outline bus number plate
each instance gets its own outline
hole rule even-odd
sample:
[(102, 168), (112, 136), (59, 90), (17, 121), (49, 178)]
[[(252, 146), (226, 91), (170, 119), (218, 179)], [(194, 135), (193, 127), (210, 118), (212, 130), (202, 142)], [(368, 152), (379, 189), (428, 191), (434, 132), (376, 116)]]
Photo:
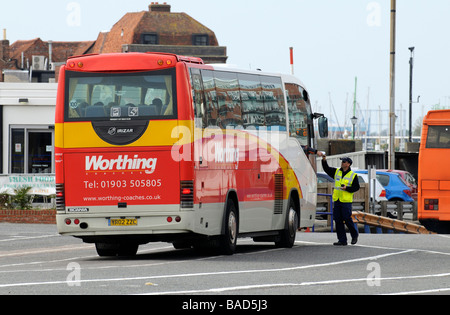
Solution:
[(109, 222), (109, 226), (137, 226), (138, 224), (138, 220), (136, 219), (110, 219)]

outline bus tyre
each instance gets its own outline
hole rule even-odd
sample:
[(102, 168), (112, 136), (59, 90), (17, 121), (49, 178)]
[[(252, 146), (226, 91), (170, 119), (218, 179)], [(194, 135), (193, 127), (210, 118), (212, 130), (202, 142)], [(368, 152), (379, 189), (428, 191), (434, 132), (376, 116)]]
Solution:
[(224, 235), (221, 236), (219, 240), (219, 249), (222, 254), (229, 255), (233, 255), (235, 252), (237, 244), (238, 232), (238, 223), (236, 207), (232, 199), (228, 200), (224, 225)]
[(275, 243), (277, 247), (284, 248), (291, 248), (294, 246), (296, 235), (299, 225), (299, 219), (294, 202), (291, 198), (290, 202), (286, 220), (287, 220), (286, 224), (286, 228), (280, 232), (280, 236), (279, 240)]
[(137, 253), (139, 245), (134, 243), (121, 243), (117, 244), (117, 243), (112, 244), (108, 243), (96, 243), (96, 248), (97, 254), (101, 257), (112, 257), (119, 256), (124, 257), (131, 256), (135, 256)]

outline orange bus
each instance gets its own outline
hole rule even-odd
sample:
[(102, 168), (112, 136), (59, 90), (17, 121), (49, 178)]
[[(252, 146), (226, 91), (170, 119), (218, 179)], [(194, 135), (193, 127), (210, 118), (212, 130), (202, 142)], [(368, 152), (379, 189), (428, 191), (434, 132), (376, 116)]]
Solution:
[(430, 111), (424, 119), (423, 124), (422, 134), (419, 157), (418, 190), (418, 214), (420, 222), (429, 230), (439, 233), (450, 233), (450, 168), (448, 164), (450, 160), (449, 156), (450, 152), (450, 110), (438, 110), (434, 111)]
[(318, 117), (325, 136), (327, 131), (326, 118), (312, 112), (308, 93), (301, 82), (294, 77), (258, 72), (233, 70), (204, 64), (202, 59), (157, 53), (130, 53), (79, 56), (70, 58), (60, 72), (56, 113), (56, 140), (57, 226), (60, 234), (77, 237), (88, 243), (95, 243), (99, 256), (136, 255), (139, 245), (159, 241), (170, 242), (177, 248), (215, 248), (226, 254), (234, 254), (238, 237), (251, 237), (256, 241), (272, 241), (283, 247), (292, 247), (299, 227), (313, 227), (316, 209), (316, 176), (313, 163), (304, 152), (303, 147), (315, 145), (313, 120)]

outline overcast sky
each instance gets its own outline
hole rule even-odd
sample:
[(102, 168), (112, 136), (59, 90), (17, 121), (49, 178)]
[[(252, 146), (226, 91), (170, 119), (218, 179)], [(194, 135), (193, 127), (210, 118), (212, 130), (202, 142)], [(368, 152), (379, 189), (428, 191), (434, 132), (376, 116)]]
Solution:
[[(381, 109), (387, 125), (389, 105), (389, 62), (390, 0), (226, 0), (169, 0), (173, 12), (185, 12), (215, 32), (220, 45), (228, 47), (229, 63), (245, 69), (260, 69), (264, 71), (290, 73), (289, 47), (295, 47), (295, 73), (309, 89), (315, 111), (322, 112), (334, 120), (338, 117), (340, 125), (350, 125), (349, 119), (353, 114), (353, 96), (356, 76), (358, 78), (357, 99), (360, 107), (365, 111), (368, 103), (371, 110)], [(396, 109), (402, 107), (404, 116), (409, 114), (409, 47), (415, 46), (414, 99), (420, 94), (420, 103), (413, 105), (413, 121), (437, 103), (450, 108), (450, 0), (397, 0)], [(7, 29), (7, 36), (11, 43), (39, 37), (44, 40), (67, 41), (96, 40), (100, 31), (109, 30), (125, 13), (147, 10), (151, 1), (141, 0), (76, 0), (44, 0), (34, 1), (16, 0), (3, 3), (0, 12), (0, 29)]]

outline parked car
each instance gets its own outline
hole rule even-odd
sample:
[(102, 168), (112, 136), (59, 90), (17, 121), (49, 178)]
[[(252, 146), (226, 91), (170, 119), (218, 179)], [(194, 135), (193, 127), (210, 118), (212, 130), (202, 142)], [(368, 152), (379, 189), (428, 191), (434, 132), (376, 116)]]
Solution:
[[(390, 201), (400, 201), (413, 202), (412, 194), (411, 190), (402, 179), (399, 174), (392, 172), (375, 171), (378, 181), (382, 184), (386, 191), (386, 198)], [(356, 173), (361, 174), (366, 174), (369, 172), (366, 170), (355, 170)]]
[[(376, 183), (376, 187), (375, 194), (376, 194), (375, 199), (376, 202), (386, 201), (388, 200), (386, 197), (386, 191), (377, 178), (375, 182)], [(358, 177), (360, 184), (369, 182), (368, 175), (369, 174), (358, 173)], [(371, 196), (371, 199), (373, 194), (371, 190), (370, 194)]]
[(412, 198), (416, 201), (417, 201), (418, 189), (417, 183), (414, 177), (410, 172), (402, 170), (379, 170), (382, 171), (391, 172), (399, 174), (400, 176), (406, 184), (411, 190), (412, 194)]
[(329, 176), (329, 175), (324, 172), (318, 172), (317, 175), (318, 180), (318, 184), (323, 183), (327, 183), (329, 182), (334, 183), (334, 179)]
[[(375, 200), (378, 202), (383, 201), (387, 201), (386, 195), (386, 191), (379, 181), (377, 179), (376, 184), (376, 195)], [(334, 183), (334, 179), (332, 178), (327, 174), (323, 172), (319, 172), (317, 175), (318, 179), (318, 183), (326, 183), (331, 182), (329, 183)], [(359, 173), (358, 175), (358, 179), (360, 183), (368, 183), (368, 175)]]

